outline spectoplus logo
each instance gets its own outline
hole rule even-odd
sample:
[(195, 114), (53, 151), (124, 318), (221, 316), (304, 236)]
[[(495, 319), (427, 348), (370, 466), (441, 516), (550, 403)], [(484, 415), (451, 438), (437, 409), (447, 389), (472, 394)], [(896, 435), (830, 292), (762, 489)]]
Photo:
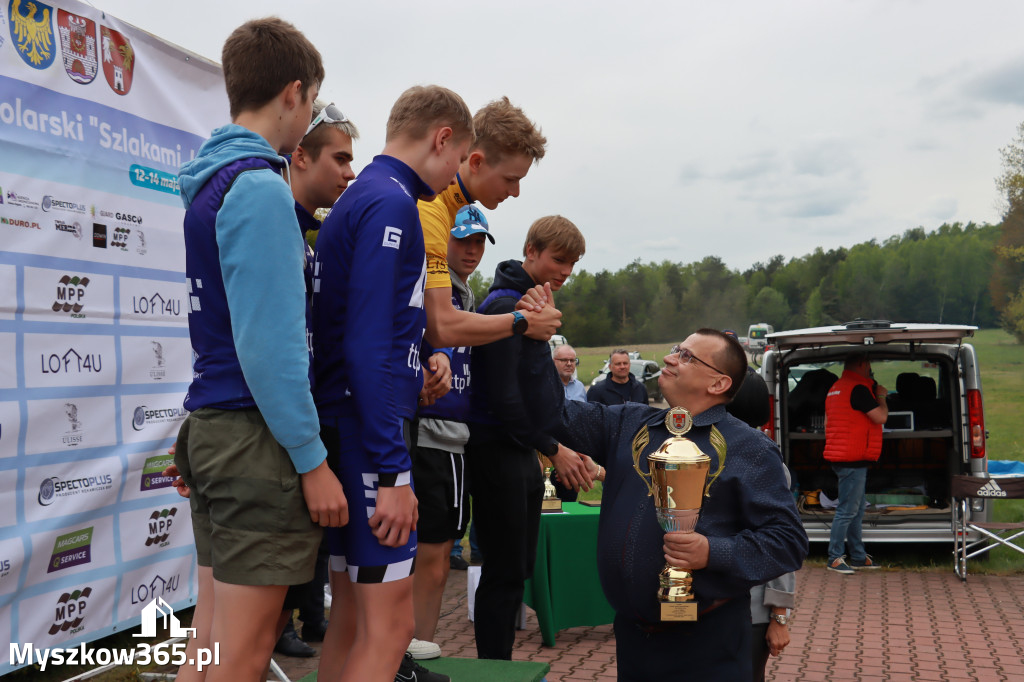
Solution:
[(81, 318), (86, 316), (80, 312), (84, 309), (84, 299), (90, 279), (86, 277), (63, 275), (57, 283), (55, 300), (52, 307), (53, 312), (70, 313), (70, 317)]
[(93, 223), (93, 246), (97, 248), (107, 248), (107, 227), (105, 224)]
[(63, 631), (68, 631), (72, 634), (77, 632), (83, 628), (82, 624), (84, 620), (87, 601), (93, 592), (90, 586), (68, 593), (63, 593), (56, 603), (54, 620), (48, 632), (51, 636)]
[(5, 578), (11, 573), (12, 563), (9, 558), (0, 559), (0, 579)]
[(113, 485), (113, 476), (108, 473), (100, 473), (99, 475), (66, 479), (58, 477), (52, 477), (45, 479), (41, 482), (37, 499), (40, 506), (48, 506), (61, 497), (70, 497), (82, 493), (109, 491)]
[(56, 198), (51, 195), (45, 195), (42, 200), (41, 207), (44, 212), (52, 210), (61, 210), (71, 212), (84, 214), (86, 210), (86, 206), (81, 203), (63, 200)]
[(146, 459), (143, 466), (140, 484), (140, 491), (144, 491), (170, 487), (174, 481), (174, 477), (164, 476), (162, 472), (175, 462), (173, 456), (167, 455), (159, 455)]
[(177, 506), (170, 509), (154, 510), (151, 514), (148, 520), (148, 536), (145, 542), (147, 547), (155, 545), (159, 547), (163, 547), (169, 544), (169, 538), (173, 523), (174, 517), (177, 512)]
[(0, 225), (30, 229), (41, 230), (41, 226), (38, 222), (6, 217), (7, 216), (0, 216)]
[(82, 226), (77, 222), (69, 223), (59, 219), (54, 221), (56, 231), (63, 232), (73, 235), (77, 239), (82, 240)]
[(79, 374), (100, 373), (102, 369), (102, 354), (96, 353), (82, 355), (72, 347), (62, 354), (55, 353), (41, 354), (41, 374)]
[(181, 421), (186, 417), (188, 413), (183, 407), (179, 407), (152, 409), (144, 405), (135, 407), (133, 415), (132, 426), (134, 430), (140, 431), (147, 426), (155, 424)]
[(46, 573), (50, 573), (90, 562), (91, 558), (91, 542), (93, 534), (93, 527), (89, 527), (71, 532), (57, 537)]

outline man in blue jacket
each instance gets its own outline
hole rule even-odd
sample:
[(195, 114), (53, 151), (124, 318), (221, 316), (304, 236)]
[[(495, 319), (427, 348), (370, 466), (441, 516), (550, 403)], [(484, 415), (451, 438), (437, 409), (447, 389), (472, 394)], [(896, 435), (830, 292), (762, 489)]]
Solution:
[[(728, 414), (725, 407), (744, 379), (747, 358), (737, 341), (714, 329), (701, 329), (687, 338), (666, 357), (659, 384), (669, 407), (684, 407), (692, 414), (693, 428), (685, 435), (712, 459), (706, 492), (695, 533), (662, 532), (646, 483), (634, 469), (634, 457), (646, 472), (648, 456), (670, 436), (665, 423), (667, 410), (632, 403), (617, 406), (565, 401), (560, 390), (540, 381), (551, 399), (563, 401), (561, 425), (553, 432), (562, 442), (593, 457), (594, 462), (606, 467), (599, 527), (597, 563), (603, 591), (614, 609), (619, 680), (751, 680), (751, 625), (749, 589), (800, 567), (809, 545), (787, 485), (780, 454), (772, 440)], [(658, 576), (667, 559), (674, 566), (692, 571), (699, 618), (693, 622), (661, 621), (658, 599)]]

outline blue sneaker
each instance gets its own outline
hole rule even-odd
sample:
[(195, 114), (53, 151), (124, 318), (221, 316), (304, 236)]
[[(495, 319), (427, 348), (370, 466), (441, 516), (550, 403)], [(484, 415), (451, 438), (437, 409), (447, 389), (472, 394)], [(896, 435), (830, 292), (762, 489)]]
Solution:
[(880, 569), (881, 565), (873, 561), (872, 557), (870, 555), (866, 555), (864, 560), (860, 562), (851, 559), (850, 566), (855, 570), (869, 570)]
[(849, 566), (845, 560), (845, 555), (829, 561), (826, 567), (828, 570), (837, 572), (846, 575), (854, 574), (854, 570)]

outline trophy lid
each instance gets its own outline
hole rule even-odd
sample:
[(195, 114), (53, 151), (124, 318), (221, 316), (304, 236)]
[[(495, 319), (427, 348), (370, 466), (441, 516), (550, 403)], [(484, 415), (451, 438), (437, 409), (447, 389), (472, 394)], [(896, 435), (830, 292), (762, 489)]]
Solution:
[(698, 446), (691, 440), (680, 437), (674, 437), (667, 440), (653, 453), (648, 456), (648, 460), (653, 463), (658, 462), (679, 466), (706, 464), (710, 463), (710, 457), (702, 452)]

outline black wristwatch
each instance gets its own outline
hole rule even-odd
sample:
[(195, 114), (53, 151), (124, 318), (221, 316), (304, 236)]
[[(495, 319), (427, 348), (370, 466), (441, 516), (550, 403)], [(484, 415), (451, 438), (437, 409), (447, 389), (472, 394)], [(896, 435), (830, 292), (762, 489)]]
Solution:
[(528, 328), (529, 324), (524, 314), (518, 311), (512, 311), (513, 318), (512, 331), (514, 335), (521, 335), (525, 334)]
[(559, 448), (559, 444), (557, 441), (553, 441), (546, 449), (539, 451), (544, 455), (550, 458), (557, 455)]

